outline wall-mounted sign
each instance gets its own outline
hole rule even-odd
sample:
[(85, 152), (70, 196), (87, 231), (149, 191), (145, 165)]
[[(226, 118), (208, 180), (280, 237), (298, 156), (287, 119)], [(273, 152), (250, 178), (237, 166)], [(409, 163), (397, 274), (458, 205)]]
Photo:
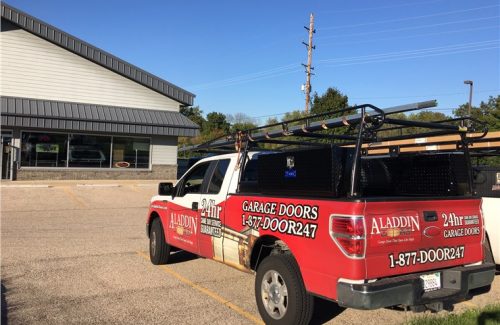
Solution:
[(36, 144), (36, 152), (39, 153), (59, 153), (59, 145), (57, 144), (48, 144), (42, 143), (44, 144)]
[(138, 142), (134, 142), (133, 145), (133, 150), (142, 151), (149, 151), (149, 143)]
[(130, 163), (125, 161), (119, 161), (121, 162), (116, 162), (114, 165), (115, 167), (120, 168), (128, 168), (130, 165)]

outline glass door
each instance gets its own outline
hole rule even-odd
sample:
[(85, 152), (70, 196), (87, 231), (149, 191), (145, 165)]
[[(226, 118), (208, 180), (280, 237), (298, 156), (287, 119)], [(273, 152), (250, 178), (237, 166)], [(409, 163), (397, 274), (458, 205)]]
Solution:
[(13, 159), (13, 149), (11, 145), (12, 141), (12, 131), (8, 130), (1, 130), (1, 146), (2, 154), (1, 163), (2, 179), (11, 179)]

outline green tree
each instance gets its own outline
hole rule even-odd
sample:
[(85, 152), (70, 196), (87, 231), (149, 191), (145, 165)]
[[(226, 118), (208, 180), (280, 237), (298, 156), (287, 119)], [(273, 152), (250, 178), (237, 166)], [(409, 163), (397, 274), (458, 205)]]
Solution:
[[(388, 118), (395, 119), (412, 121), (433, 122), (450, 119), (452, 118), (440, 112), (425, 111), (421, 111), (417, 113), (412, 113), (408, 115), (404, 113), (391, 114)], [(414, 134), (422, 132), (427, 132), (432, 130), (427, 128), (415, 127), (404, 127), (404, 128), (382, 131), (377, 134), (380, 140), (390, 137), (410, 134)], [(387, 128), (398, 127), (397, 125), (384, 124), (383, 128)]]
[(203, 133), (205, 134), (209, 134), (215, 131), (218, 133), (221, 133), (217, 131), (221, 131), (224, 133), (228, 133), (229, 131), (230, 125), (227, 121), (226, 116), (222, 113), (216, 112), (212, 112), (208, 114), (207, 113), (207, 117), (203, 127)]
[[(323, 95), (319, 96), (316, 92), (313, 95), (311, 110), (311, 114), (318, 114), (323, 113), (334, 110), (343, 109), (348, 107), (348, 97), (335, 88), (329, 87)], [(345, 114), (340, 114), (341, 116)]]
[[(205, 118), (203, 116), (203, 111), (198, 107), (200, 106), (194, 106), (192, 107), (181, 107), (180, 109), (180, 113), (187, 117), (192, 121), (202, 128), (205, 122)], [(200, 128), (200, 132), (202, 131)]]
[[(180, 113), (187, 117), (192, 121), (196, 123), (200, 128), (200, 134), (203, 132), (203, 127), (206, 122), (205, 118), (203, 116), (203, 111), (197, 106), (191, 107), (180, 107)], [(196, 137), (179, 137), (178, 142), (178, 147), (189, 146), (201, 143), (201, 139), (199, 135)]]
[[(407, 120), (413, 121), (430, 122), (434, 122), (451, 119), (451, 117), (444, 114), (440, 112), (425, 111), (421, 111), (417, 113), (411, 113), (407, 118)], [(434, 130), (428, 128), (414, 127), (411, 127), (403, 129), (403, 134), (415, 134), (423, 132), (430, 132)]]
[[(311, 114), (318, 114), (325, 113), (330, 111), (344, 109), (349, 106), (348, 101), (348, 97), (335, 88), (329, 87), (323, 95), (320, 96), (316, 93), (314, 93), (312, 101)], [(316, 120), (325, 120), (338, 117), (347, 116), (356, 113), (356, 110), (351, 110), (347, 111), (330, 114), (322, 117)], [(344, 134), (349, 131), (348, 126), (344, 127), (328, 130), (322, 131), (322, 133), (329, 134)], [(324, 142), (330, 142), (330, 140), (321, 140)]]
[(229, 131), (230, 124), (228, 123), (224, 114), (216, 112), (212, 112), (207, 115), (207, 119), (202, 116), (203, 111), (197, 106), (193, 107), (182, 107), (180, 110), (181, 113), (189, 118), (200, 126), (200, 135), (196, 137), (180, 137), (178, 143), (179, 147), (200, 144), (224, 135)]
[[(479, 107), (471, 107), (471, 116), (476, 119), (487, 124), (489, 131), (495, 131), (500, 130), (500, 95), (495, 96), (490, 96), (487, 102), (481, 101)], [(454, 110), (453, 113), (456, 117), (463, 117), (468, 116), (468, 103), (460, 105), (458, 109)]]
[[(294, 110), (284, 114), (281, 120), (284, 122), (301, 118), (306, 117), (307, 115), (304, 111), (298, 110)], [(290, 124), (293, 125), (301, 124), (301, 122), (297, 122), (295, 123)]]
[[(281, 145), (276, 144), (272, 144), (266, 143), (268, 144), (259, 144), (259, 147), (270, 150), (272, 150), (277, 148)], [(279, 120), (275, 117), (271, 117), (266, 120), (265, 125), (270, 125), (279, 123)], [(262, 130), (265, 132), (269, 132), (278, 128), (276, 127), (269, 127)]]
[[(476, 119), (486, 124), (489, 131), (500, 131), (500, 94), (495, 97), (491, 95), (487, 101), (481, 101), (479, 107), (471, 107), (471, 116)], [(485, 156), (483, 157), (478, 157), (472, 161), (474, 164), (481, 165), (500, 166), (500, 156)], [(458, 109), (454, 110), (453, 112), (456, 117), (461, 117), (468, 116), (468, 103), (460, 105)]]
[(236, 113), (233, 115), (227, 115), (227, 121), (231, 124), (230, 131), (231, 132), (241, 131), (249, 129), (256, 128), (257, 126), (255, 119), (254, 119), (247, 115), (243, 113)]
[(408, 116), (408, 120), (414, 121), (433, 122), (443, 120), (451, 119), (451, 117), (446, 115), (446, 114), (440, 112), (426, 111), (421, 111), (417, 113), (412, 113)]
[(277, 118), (275, 117), (271, 117), (267, 119), (265, 123), (265, 125), (275, 124), (279, 122)]

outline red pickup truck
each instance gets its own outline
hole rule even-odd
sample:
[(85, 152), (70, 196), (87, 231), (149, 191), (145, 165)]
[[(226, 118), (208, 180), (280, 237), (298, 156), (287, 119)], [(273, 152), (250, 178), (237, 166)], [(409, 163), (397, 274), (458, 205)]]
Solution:
[[(361, 113), (341, 120), (343, 124), (357, 125), (352, 145), (348, 143), (342, 146), (316, 141), (312, 147), (277, 151), (253, 151), (249, 146), (262, 138), (255, 131), (217, 142), (215, 147), (223, 149), (222, 143), (236, 142), (236, 152), (202, 159), (189, 169), (177, 183), (161, 183), (158, 195), (152, 198), (146, 228), (150, 241), (150, 256), (153, 264), (167, 263), (173, 246), (248, 272), (256, 273), (255, 290), (256, 302), (262, 318), (268, 324), (309, 324), (313, 310), (313, 295), (335, 301), (341, 306), (362, 309), (372, 309), (400, 305), (419, 311), (427, 309), (440, 310), (458, 302), (488, 291), (494, 276), (494, 264), (485, 259), (485, 236), (479, 199), (473, 195), (467, 150), (453, 153), (394, 153), (384, 156), (363, 155), (362, 144), (370, 141), (367, 135), (369, 130), (379, 129), (382, 122), (389, 123), (388, 112), (375, 110), (370, 116), (362, 106)], [(284, 137), (315, 131), (315, 123), (293, 128), (282, 127)], [(323, 130), (339, 121), (334, 120), (320, 121)], [(269, 142), (274, 135), (266, 130), (262, 142)], [(271, 143), (289, 144), (289, 139)], [(446, 131), (464, 132), (458, 128)], [(442, 127), (441, 122), (429, 127)]]

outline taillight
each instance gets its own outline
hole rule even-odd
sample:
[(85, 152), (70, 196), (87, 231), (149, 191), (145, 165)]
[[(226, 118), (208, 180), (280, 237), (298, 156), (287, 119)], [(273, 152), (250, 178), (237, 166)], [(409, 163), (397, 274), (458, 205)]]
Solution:
[(346, 216), (332, 215), (330, 218), (330, 234), (332, 238), (346, 256), (353, 258), (363, 258), (365, 254), (366, 242), (364, 216)]

